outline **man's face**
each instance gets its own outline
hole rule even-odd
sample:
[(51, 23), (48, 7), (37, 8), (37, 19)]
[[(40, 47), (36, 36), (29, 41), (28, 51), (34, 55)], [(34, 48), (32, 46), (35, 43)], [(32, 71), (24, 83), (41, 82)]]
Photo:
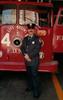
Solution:
[(35, 33), (35, 29), (30, 28), (29, 30), (28, 28), (28, 33), (29, 35), (33, 35)]

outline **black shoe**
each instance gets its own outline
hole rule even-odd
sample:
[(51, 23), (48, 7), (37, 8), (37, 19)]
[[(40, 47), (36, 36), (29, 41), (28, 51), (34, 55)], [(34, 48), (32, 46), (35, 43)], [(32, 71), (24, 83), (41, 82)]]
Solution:
[(33, 95), (33, 97), (38, 99), (40, 96), (41, 94), (42, 93)]
[(26, 92), (30, 92), (31, 90), (31, 88), (26, 88), (25, 90)]
[(34, 96), (36, 95), (32, 96), (37, 99), (39, 99), (40, 95), (38, 95)]

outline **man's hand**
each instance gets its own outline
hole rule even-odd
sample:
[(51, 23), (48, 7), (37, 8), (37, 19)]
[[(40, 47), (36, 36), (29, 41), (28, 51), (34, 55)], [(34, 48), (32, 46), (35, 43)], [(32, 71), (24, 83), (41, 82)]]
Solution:
[(31, 60), (29, 56), (27, 55), (29, 54), (25, 54), (24, 57), (26, 60), (30, 62)]

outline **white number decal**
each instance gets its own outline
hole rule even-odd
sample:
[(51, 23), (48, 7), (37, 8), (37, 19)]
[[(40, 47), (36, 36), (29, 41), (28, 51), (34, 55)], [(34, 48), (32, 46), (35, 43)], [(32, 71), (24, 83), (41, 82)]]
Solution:
[(9, 46), (10, 44), (9, 32), (8, 34), (7, 32), (1, 41), (1, 43), (6, 45)]

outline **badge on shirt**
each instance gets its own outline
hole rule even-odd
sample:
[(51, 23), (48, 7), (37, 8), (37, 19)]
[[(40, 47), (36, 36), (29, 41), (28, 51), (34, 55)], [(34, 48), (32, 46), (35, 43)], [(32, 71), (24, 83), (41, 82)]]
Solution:
[(35, 41), (32, 41), (32, 44), (35, 44)]

